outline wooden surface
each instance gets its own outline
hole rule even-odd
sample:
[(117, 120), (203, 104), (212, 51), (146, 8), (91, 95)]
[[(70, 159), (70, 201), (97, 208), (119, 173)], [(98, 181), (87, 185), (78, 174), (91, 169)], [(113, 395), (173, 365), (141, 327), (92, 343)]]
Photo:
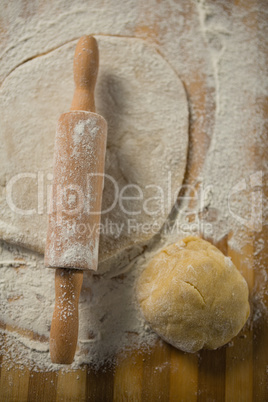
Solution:
[[(5, 363), (5, 347), (2, 351), (0, 379), (0, 401), (7, 401), (157, 401), (232, 401), (236, 402), (259, 401), (268, 401), (268, 320), (263, 314), (257, 321), (250, 320), (243, 330), (233, 341), (232, 347), (224, 347), (216, 351), (202, 351), (196, 354), (187, 354), (159, 341), (155, 347), (147, 352), (133, 351), (127, 356), (117, 356), (117, 363), (114, 368), (104, 367), (95, 373), (88, 365), (77, 370), (66, 373), (61, 371), (36, 373), (26, 368), (15, 367), (9, 370)], [(199, 118), (190, 120), (190, 148), (185, 183), (194, 183), (204, 163), (209, 145), (208, 132), (213, 132), (215, 106), (213, 89), (208, 85), (204, 72), (206, 68), (202, 61), (197, 65), (195, 74), (186, 71), (182, 78), (185, 85), (191, 109)], [(267, 242), (262, 252), (257, 252), (258, 238), (267, 239), (267, 226), (263, 226), (262, 233), (248, 232), (248, 245), (238, 253), (228, 247), (227, 238), (217, 245), (225, 254), (231, 256), (234, 262), (246, 278), (250, 289), (251, 308), (254, 313), (256, 297), (261, 292), (263, 302), (268, 308), (268, 285), (263, 280), (263, 272), (260, 267), (267, 267)], [(134, 35), (159, 44), (164, 43), (165, 33), (161, 31), (160, 17), (157, 11), (157, 2), (137, 2), (137, 20)], [(251, 18), (244, 18), (243, 22), (247, 27), (252, 38), (261, 34), (258, 19), (264, 3), (252, 0), (243, 2), (235, 1), (216, 1), (224, 10), (226, 3), (240, 7), (242, 11), (252, 8)], [(262, 161), (268, 158), (267, 150), (257, 148), (251, 152), (253, 165), (257, 170), (263, 168)], [(189, 21), (194, 20), (195, 8), (194, 2), (182, 2), (183, 10)], [(256, 100), (263, 113), (263, 120), (268, 117), (267, 103), (264, 97)], [(26, 21), (29, 16), (29, 10), (25, 1), (25, 15), (19, 16)], [(32, 13), (42, 13), (41, 1), (39, 7), (33, 7)], [(8, 41), (7, 35), (1, 30), (2, 41)], [(267, 187), (264, 191), (267, 197)], [(193, 57), (190, 53), (189, 60)], [(176, 28), (170, 25), (170, 29)]]

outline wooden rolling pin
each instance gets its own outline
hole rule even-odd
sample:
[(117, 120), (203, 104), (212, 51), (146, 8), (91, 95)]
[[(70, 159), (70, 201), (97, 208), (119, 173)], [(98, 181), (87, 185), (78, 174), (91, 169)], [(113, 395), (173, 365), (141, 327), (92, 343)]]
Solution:
[(94, 91), (98, 72), (98, 47), (95, 38), (88, 36), (83, 36), (79, 41), (76, 48), (74, 59), (74, 71), (75, 91), (70, 111), (60, 116), (56, 133), (54, 156), (54, 169), (52, 199), (49, 215), (45, 259), (45, 266), (56, 268), (55, 283), (55, 307), (52, 320), (50, 335), (50, 352), (52, 363), (71, 364), (76, 350), (78, 334), (78, 304), (83, 278), (83, 270), (97, 270), (98, 260), (98, 246), (99, 242), (98, 227), (100, 220), (107, 132), (107, 124), (103, 117), (95, 113)]

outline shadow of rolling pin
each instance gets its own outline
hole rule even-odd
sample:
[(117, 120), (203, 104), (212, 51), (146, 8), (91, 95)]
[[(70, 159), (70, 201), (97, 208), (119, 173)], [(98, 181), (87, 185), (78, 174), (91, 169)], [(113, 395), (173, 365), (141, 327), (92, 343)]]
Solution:
[(50, 352), (52, 363), (72, 364), (77, 345), (79, 321), (78, 316), (78, 303), (83, 280), (83, 270), (97, 270), (99, 237), (98, 226), (100, 222), (107, 130), (107, 124), (103, 117), (95, 113), (94, 93), (98, 70), (98, 47), (95, 38), (88, 36), (83, 36), (79, 41), (76, 48), (74, 59), (74, 71), (75, 91), (70, 112), (61, 115), (58, 123), (55, 140), (52, 201), (50, 206), (45, 257), (45, 266), (56, 268), (55, 281), (55, 307), (52, 320), (50, 336)]

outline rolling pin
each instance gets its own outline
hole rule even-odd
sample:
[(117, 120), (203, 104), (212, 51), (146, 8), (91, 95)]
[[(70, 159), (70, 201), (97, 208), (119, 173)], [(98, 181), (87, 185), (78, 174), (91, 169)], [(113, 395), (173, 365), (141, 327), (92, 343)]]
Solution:
[(74, 61), (74, 72), (75, 90), (70, 112), (61, 115), (57, 127), (55, 141), (52, 195), (49, 213), (45, 258), (45, 266), (56, 268), (55, 275), (55, 307), (52, 319), (50, 334), (50, 355), (53, 363), (68, 364), (72, 363), (76, 349), (78, 336), (78, 303), (83, 280), (83, 270), (97, 271), (99, 235), (98, 227), (100, 222), (102, 193), (104, 180), (104, 171), (107, 129), (107, 124), (103, 117), (95, 113), (94, 91), (97, 77), (99, 60), (97, 42), (93, 36), (83, 36), (78, 42), (75, 52)]

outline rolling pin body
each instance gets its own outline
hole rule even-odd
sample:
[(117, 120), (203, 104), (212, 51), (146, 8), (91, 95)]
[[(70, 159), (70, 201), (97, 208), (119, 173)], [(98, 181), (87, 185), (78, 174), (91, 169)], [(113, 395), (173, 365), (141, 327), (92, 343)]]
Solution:
[(55, 267), (97, 270), (98, 258), (98, 227), (100, 220), (104, 170), (107, 126), (104, 118), (95, 113), (83, 111), (73, 111), (60, 116), (55, 139), (53, 187), (53, 196), (48, 229), (45, 262), (48, 267)]
[(107, 131), (107, 124), (103, 117), (95, 113), (94, 92), (98, 69), (98, 49), (96, 40), (89, 36), (83, 36), (77, 44), (74, 60), (74, 79), (76, 87), (70, 113), (64, 114), (60, 117), (56, 133), (54, 159), (52, 202), (50, 207), (45, 256), (45, 266), (56, 268), (55, 283), (55, 307), (52, 320), (50, 335), (50, 352), (52, 363), (70, 364), (73, 360), (78, 336), (78, 304), (83, 278), (83, 270), (97, 270), (98, 260), (98, 225), (100, 221)]

